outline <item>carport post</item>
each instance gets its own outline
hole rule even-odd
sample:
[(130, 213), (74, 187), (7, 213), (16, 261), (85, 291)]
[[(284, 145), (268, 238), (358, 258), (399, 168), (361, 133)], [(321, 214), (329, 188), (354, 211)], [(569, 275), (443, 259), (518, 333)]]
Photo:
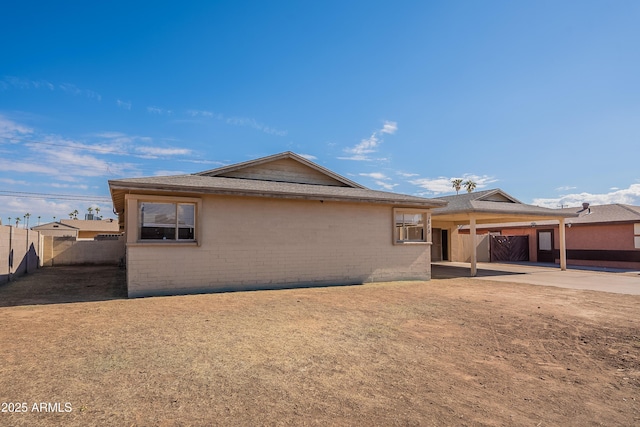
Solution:
[(566, 236), (565, 223), (564, 218), (559, 218), (559, 229), (560, 251), (560, 265), (561, 271), (566, 271), (567, 266), (566, 265), (567, 260), (566, 259)]
[(471, 252), (471, 277), (475, 277), (477, 274), (477, 253), (476, 230), (476, 218), (472, 215), (470, 218), (470, 227), (471, 247), (472, 245)]

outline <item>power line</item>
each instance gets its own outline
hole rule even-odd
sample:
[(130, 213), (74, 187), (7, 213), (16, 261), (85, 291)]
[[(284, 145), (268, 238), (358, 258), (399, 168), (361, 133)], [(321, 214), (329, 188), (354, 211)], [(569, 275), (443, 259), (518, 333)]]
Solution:
[(30, 198), (37, 199), (43, 199), (41, 198), (56, 200), (90, 201), (97, 202), (111, 202), (111, 198), (106, 196), (82, 195), (61, 194), (51, 193), (44, 193), (22, 192), (0, 190), (0, 197)]

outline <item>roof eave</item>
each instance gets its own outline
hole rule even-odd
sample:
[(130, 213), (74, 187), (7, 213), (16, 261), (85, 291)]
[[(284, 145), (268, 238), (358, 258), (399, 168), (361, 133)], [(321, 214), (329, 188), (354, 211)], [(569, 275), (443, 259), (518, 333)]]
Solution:
[(425, 202), (408, 199), (401, 199), (397, 200), (379, 197), (341, 196), (313, 193), (279, 192), (272, 192), (260, 190), (253, 190), (247, 189), (239, 190), (204, 187), (192, 187), (152, 184), (132, 183), (109, 181), (110, 190), (113, 198), (115, 192), (152, 191), (163, 193), (200, 194), (208, 194), (253, 197), (260, 197), (287, 199), (352, 202), (382, 204), (409, 207), (417, 207), (430, 209), (445, 206), (447, 202), (437, 199), (425, 199)]

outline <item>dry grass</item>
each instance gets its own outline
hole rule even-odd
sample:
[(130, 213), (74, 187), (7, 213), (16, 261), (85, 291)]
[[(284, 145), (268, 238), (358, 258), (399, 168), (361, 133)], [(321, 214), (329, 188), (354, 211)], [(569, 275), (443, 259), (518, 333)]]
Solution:
[(348, 425), (638, 425), (640, 421), (640, 332), (638, 328), (640, 297), (462, 279), (340, 287), (134, 299), (108, 299), (120, 292), (112, 281), (123, 273), (105, 268), (84, 269), (103, 293), (100, 301), (25, 306), (15, 286), (42, 292), (28, 300), (55, 303), (56, 297), (46, 296), (46, 270), (0, 288), (0, 299), (8, 295), (16, 306), (0, 306), (0, 402), (70, 402), (71, 413), (0, 413), (0, 425)]

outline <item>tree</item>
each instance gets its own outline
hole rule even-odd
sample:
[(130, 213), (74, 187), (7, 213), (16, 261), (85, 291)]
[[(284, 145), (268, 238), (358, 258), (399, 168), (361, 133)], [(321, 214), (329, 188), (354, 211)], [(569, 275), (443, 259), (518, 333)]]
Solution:
[(87, 208), (87, 210), (90, 216), (92, 214), (93, 210), (93, 209), (91, 206)]
[(20, 217), (17, 217), (15, 218), (16, 222), (16, 229), (18, 226), (20, 221)]
[(95, 208), (96, 216), (99, 216), (100, 208), (98, 207)]
[(25, 220), (25, 228), (28, 228), (29, 220), (29, 219), (31, 215), (30, 213), (26, 213), (24, 216)]
[(451, 180), (452, 186), (456, 191), (456, 192), (458, 195), (461, 188), (463, 183), (463, 179), (457, 178)]
[(36, 218), (38, 218), (38, 227), (40, 224), (41, 216), (40, 215)]
[(463, 184), (465, 187), (468, 193), (470, 193), (474, 191), (477, 186), (477, 184), (473, 181), (470, 179), (466, 181)]
[(71, 212), (67, 215), (69, 215), (69, 219), (73, 219), (74, 213), (75, 212)]
[(73, 219), (77, 219), (77, 217), (79, 213), (80, 212), (76, 209), (72, 212), (73, 216)]

